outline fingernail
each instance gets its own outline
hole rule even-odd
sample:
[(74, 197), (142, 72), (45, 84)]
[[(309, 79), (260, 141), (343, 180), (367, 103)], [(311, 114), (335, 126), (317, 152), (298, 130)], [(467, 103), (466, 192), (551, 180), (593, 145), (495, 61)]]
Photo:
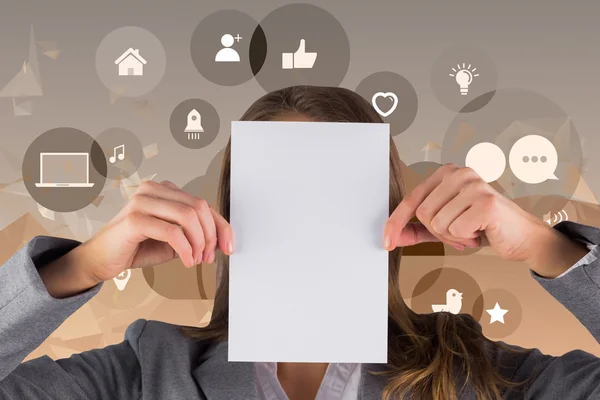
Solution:
[(384, 237), (383, 245), (386, 250), (389, 250), (391, 245), (391, 241), (389, 236), (386, 234)]
[(453, 247), (459, 251), (463, 251), (465, 246), (461, 245), (453, 245)]
[(230, 240), (227, 244), (227, 250), (228, 254), (232, 254), (233, 252), (233, 244)]
[(190, 262), (191, 261), (188, 266), (188, 267), (192, 267), (196, 265), (197, 264), (194, 259), (192, 255)]
[(208, 254), (207, 259), (207, 263), (210, 263), (214, 262), (215, 257), (215, 253), (212, 251)]

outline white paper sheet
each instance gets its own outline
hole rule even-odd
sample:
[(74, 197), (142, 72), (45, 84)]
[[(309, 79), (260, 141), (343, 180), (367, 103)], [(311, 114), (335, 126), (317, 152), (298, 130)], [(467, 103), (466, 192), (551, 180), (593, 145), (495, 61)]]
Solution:
[(383, 229), (389, 214), (389, 124), (373, 124), (301, 122), (233, 122), (231, 141), (231, 201), (230, 220), (235, 236), (235, 250), (230, 260), (229, 361), (386, 363), (387, 359), (388, 252), (382, 246)]

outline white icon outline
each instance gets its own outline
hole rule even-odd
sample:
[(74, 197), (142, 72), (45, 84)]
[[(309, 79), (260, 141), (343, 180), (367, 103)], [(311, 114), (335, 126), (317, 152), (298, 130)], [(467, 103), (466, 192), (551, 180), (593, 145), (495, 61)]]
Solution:
[[(112, 164), (116, 163), (117, 159), (121, 161), (124, 160), (125, 156), (125, 145), (123, 144), (124, 145), (120, 145), (113, 148), (113, 156), (110, 156), (109, 161)], [(117, 156), (117, 150), (122, 148), (122, 152), (120, 152)]]
[(188, 134), (188, 140), (195, 140), (200, 139), (200, 134), (204, 132), (204, 129), (201, 121), (202, 117), (199, 111), (193, 108), (187, 115), (187, 124), (184, 132)]
[(221, 44), (223, 48), (219, 50), (215, 56), (215, 62), (221, 63), (222, 62), (229, 63), (233, 63), (240, 62), (241, 58), (237, 50), (233, 49), (232, 47), (235, 43), (236, 40), (238, 44), (239, 41), (244, 38), (237, 34), (235, 37), (230, 34), (226, 34), (222, 35), (221, 40)]
[[(568, 221), (569, 217), (567, 211), (563, 209), (564, 210), (558, 211), (560, 212), (550, 214), (549, 218), (545, 219), (545, 222), (549, 225), (557, 224), (564, 221)], [(564, 218), (563, 216), (564, 213)]]
[(147, 63), (147, 60), (140, 55), (139, 49), (130, 48), (127, 50), (120, 56), (114, 62), (118, 67), (117, 71), (119, 76), (143, 76), (144, 72), (144, 67)]
[[(119, 291), (123, 291), (127, 285), (127, 284), (131, 277), (131, 270), (129, 269), (125, 269), (127, 270), (122, 271), (118, 276), (113, 278), (113, 280), (116, 286)], [(120, 277), (125, 273), (125, 277), (121, 278)]]
[(454, 77), (456, 82), (459, 86), (460, 94), (465, 96), (468, 95), (468, 90), (475, 77), (479, 77), (479, 73), (476, 73), (477, 68), (473, 67), (472, 68), (472, 64), (466, 65), (466, 63), (462, 63), (462, 67), (460, 64), (456, 64), (458, 69), (452, 68), (454, 74), (450, 73), (449, 76)]
[(548, 180), (560, 180), (556, 175), (556, 171), (558, 167), (558, 151), (552, 142), (545, 137), (540, 135), (531, 134), (520, 138), (511, 147), (508, 158), (510, 168), (516, 178), (525, 183), (530, 184), (537, 184), (545, 182)]
[(509, 311), (508, 309), (502, 309), (499, 304), (500, 303), (496, 302), (494, 308), (485, 310), (490, 316), (490, 324), (491, 324), (497, 321), (503, 324), (505, 324), (504, 317)]
[(433, 312), (448, 312), (456, 315), (460, 313), (462, 307), (463, 293), (462, 293), (455, 289), (449, 289), (446, 293), (446, 304), (434, 304), (431, 306)]
[[(383, 117), (387, 117), (393, 113), (396, 109), (398, 105), (398, 98), (396, 94), (392, 92), (378, 92), (373, 95), (371, 101), (373, 106), (378, 113)], [(385, 112), (378, 107), (376, 100), (380, 97), (387, 98), (391, 97), (393, 101), (391, 108)]]
[[(89, 168), (90, 166), (89, 153), (81, 152), (40, 152), (40, 178), (38, 183), (35, 183), (35, 186), (39, 188), (87, 188), (92, 187), (95, 185), (89, 181)], [(85, 156), (86, 160), (86, 182), (77, 182), (55, 183), (45, 181), (44, 176), (44, 158), (49, 156)]]
[(300, 43), (298, 49), (293, 53), (282, 53), (282, 69), (312, 69), (315, 64), (318, 54), (317, 52), (306, 52), (306, 43), (305, 39), (300, 39)]

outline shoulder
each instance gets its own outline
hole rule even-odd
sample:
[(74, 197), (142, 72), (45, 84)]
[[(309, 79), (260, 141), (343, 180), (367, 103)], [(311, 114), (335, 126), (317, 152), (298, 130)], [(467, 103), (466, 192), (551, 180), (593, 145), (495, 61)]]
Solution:
[(207, 350), (213, 344), (208, 341), (199, 340), (188, 337), (182, 331), (182, 326), (159, 321), (139, 319), (130, 324), (125, 333), (125, 339), (130, 345), (138, 356), (138, 358), (145, 353), (155, 353), (168, 354), (171, 356), (198, 356)]

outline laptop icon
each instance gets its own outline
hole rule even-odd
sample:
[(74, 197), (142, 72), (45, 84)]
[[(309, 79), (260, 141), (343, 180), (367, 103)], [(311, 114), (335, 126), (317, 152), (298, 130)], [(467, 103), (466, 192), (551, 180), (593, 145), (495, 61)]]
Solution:
[(89, 153), (63, 152), (51, 153), (48, 152), (44, 153), (40, 153), (40, 182), (35, 184), (38, 187), (50, 187), (54, 188), (61, 187), (75, 187), (86, 188), (93, 187), (94, 183), (89, 183)]

